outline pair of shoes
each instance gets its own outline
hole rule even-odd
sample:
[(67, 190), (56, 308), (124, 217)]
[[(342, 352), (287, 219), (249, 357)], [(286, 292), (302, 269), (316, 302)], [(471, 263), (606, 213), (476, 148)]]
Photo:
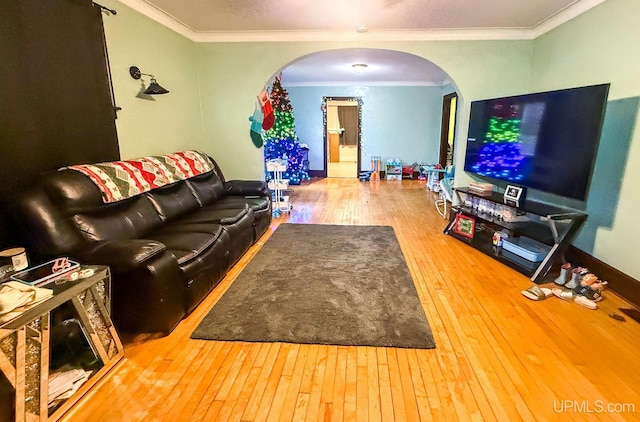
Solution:
[(570, 289), (574, 289), (581, 285), (583, 277), (589, 274), (589, 269), (578, 266), (571, 271), (571, 279), (566, 283), (565, 287)]
[(573, 290), (567, 290), (559, 288), (552, 288), (552, 294), (561, 299), (568, 301), (572, 301), (581, 306), (594, 310), (598, 308), (595, 300), (590, 299), (584, 295), (580, 295), (576, 294)]
[(581, 267), (572, 268), (571, 263), (567, 262), (560, 267), (560, 274), (554, 281), (557, 285), (563, 286), (569, 289), (573, 289), (577, 287), (581, 284), (582, 277), (589, 273), (588, 269)]
[(600, 280), (596, 275), (592, 273), (588, 273), (581, 278), (580, 286), (586, 286), (590, 287), (595, 290), (603, 291), (608, 282)]
[(602, 293), (600, 291), (593, 289), (589, 286), (578, 286), (572, 291), (577, 296), (582, 296), (595, 302), (600, 301), (603, 299)]
[(575, 288), (573, 290), (576, 295), (584, 296), (589, 299), (595, 301), (599, 301), (603, 299), (603, 292), (608, 282), (599, 280), (594, 274), (589, 273), (583, 277), (581, 284)]
[(597, 290), (602, 293), (608, 283), (607, 281), (598, 280), (590, 286), (592, 289)]
[(532, 286), (525, 290), (520, 291), (522, 294), (529, 299), (536, 301), (544, 300), (552, 295), (552, 290), (544, 287), (540, 287), (536, 285), (532, 285)]
[(557, 284), (562, 286), (566, 284), (569, 280), (571, 277), (571, 272), (572, 268), (570, 263), (568, 262), (567, 262), (560, 267), (560, 275), (553, 281)]

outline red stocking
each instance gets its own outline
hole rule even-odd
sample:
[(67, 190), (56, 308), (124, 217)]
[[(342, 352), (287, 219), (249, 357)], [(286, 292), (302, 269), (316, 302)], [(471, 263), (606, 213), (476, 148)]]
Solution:
[(264, 117), (262, 123), (262, 127), (264, 130), (268, 130), (272, 128), (275, 122), (275, 118), (270, 100), (266, 90), (263, 90), (257, 97), (260, 103)]

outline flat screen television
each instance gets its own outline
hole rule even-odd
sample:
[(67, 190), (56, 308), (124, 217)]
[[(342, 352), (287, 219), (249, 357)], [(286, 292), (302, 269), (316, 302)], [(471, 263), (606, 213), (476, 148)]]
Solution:
[(464, 170), (488, 178), (506, 181), (510, 184), (526, 187), (569, 198), (585, 200), (597, 152), (609, 88), (609, 84), (596, 85), (477, 101), (471, 103), (469, 125)]

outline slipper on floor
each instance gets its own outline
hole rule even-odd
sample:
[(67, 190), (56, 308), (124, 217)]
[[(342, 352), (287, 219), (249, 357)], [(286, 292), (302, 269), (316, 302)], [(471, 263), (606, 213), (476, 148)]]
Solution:
[(561, 299), (568, 301), (572, 301), (574, 300), (576, 296), (573, 292), (572, 290), (567, 290), (559, 288), (553, 288), (552, 290), (552, 294)]
[(536, 301), (544, 300), (552, 295), (551, 289), (543, 287), (542, 288), (536, 285), (532, 285), (532, 286), (525, 290), (520, 291), (522, 294), (529, 299)]
[(577, 304), (587, 308), (590, 309), (594, 310), (598, 308), (598, 307), (595, 301), (588, 298), (584, 296), (576, 296), (575, 300), (574, 300)]
[(593, 310), (597, 309), (597, 304), (592, 300), (586, 297), (581, 295), (577, 295), (571, 290), (566, 290), (559, 288), (555, 288), (551, 290), (554, 296), (567, 301), (573, 301), (579, 305)]

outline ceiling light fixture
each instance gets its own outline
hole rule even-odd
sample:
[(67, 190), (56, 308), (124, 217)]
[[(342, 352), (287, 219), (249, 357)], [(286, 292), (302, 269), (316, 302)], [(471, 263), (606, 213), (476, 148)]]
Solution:
[(363, 23), (356, 28), (356, 32), (361, 33), (365, 33), (369, 30), (368, 29)]
[(366, 69), (368, 66), (367, 64), (361, 63), (357, 63), (352, 65), (353, 70), (358, 74), (362, 74)]

